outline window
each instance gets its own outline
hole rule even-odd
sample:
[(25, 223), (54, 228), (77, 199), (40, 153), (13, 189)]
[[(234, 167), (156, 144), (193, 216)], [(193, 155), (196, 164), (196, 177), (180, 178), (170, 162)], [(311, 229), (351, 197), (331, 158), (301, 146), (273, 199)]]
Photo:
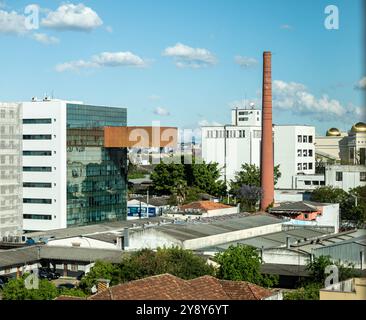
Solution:
[(28, 198), (23, 198), (23, 203), (34, 204), (52, 204), (52, 199), (44, 199)]
[(24, 182), (23, 185), (23, 187), (28, 188), (52, 188), (52, 183), (40, 183)]
[(343, 181), (343, 172), (336, 172), (336, 181), (339, 182)]
[(52, 154), (52, 152), (50, 151), (23, 151), (23, 156), (51, 156)]
[(48, 118), (46, 119), (23, 119), (23, 124), (50, 124), (52, 123), (52, 119)]
[(298, 135), (298, 142), (301, 143), (302, 141), (302, 136), (300, 135)]
[(23, 140), (50, 140), (52, 139), (52, 135), (23, 135)]
[(238, 116), (248, 115), (248, 111), (245, 111), (237, 113), (240, 115)]
[(308, 150), (308, 156), (311, 157), (313, 156), (313, 150), (309, 149), (311, 150)]
[(309, 170), (312, 170), (313, 168), (313, 163), (309, 163), (308, 166)]
[(308, 167), (306, 162), (305, 164), (304, 162), (303, 166), (303, 170), (307, 170), (307, 166)]
[(304, 218), (307, 219), (309, 218), (309, 215), (308, 214), (304, 214)]
[(360, 172), (360, 180), (361, 182), (365, 182), (366, 180), (366, 172)]
[(52, 172), (52, 167), (23, 167), (23, 172)]
[(24, 219), (29, 220), (52, 220), (52, 215), (38, 214), (24, 214), (23, 217)]
[(239, 121), (248, 121), (249, 118), (247, 117), (241, 117), (240, 116)]
[(312, 181), (312, 184), (315, 185), (319, 185), (319, 181)]
[(297, 168), (300, 172), (302, 169), (302, 164), (300, 163), (298, 163)]
[(307, 154), (308, 156), (307, 150), (303, 150), (303, 156), (306, 157), (307, 157)]
[(303, 150), (299, 149), (297, 151), (297, 156), (300, 157), (302, 156), (302, 151)]
[(304, 180), (305, 184), (306, 185), (311, 185), (311, 181), (306, 180), (305, 182)]
[(313, 136), (309, 136), (309, 143), (313, 143)]
[(303, 142), (306, 143), (307, 143), (308, 137), (307, 136), (303, 136)]
[(320, 181), (320, 185), (325, 186), (325, 181)]

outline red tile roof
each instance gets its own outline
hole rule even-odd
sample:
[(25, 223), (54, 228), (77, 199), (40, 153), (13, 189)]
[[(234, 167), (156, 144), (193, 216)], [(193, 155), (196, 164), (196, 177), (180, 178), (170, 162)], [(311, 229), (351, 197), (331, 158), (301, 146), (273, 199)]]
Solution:
[(198, 209), (206, 212), (210, 210), (224, 209), (228, 208), (232, 208), (232, 206), (227, 205), (220, 203), (209, 201), (197, 201), (181, 206), (180, 208), (181, 210)]
[(94, 295), (89, 298), (91, 300), (260, 300), (273, 295), (272, 291), (244, 281), (234, 281), (220, 280), (210, 276), (205, 276), (190, 280), (184, 280), (169, 274), (163, 274), (129, 282), (111, 287), (105, 291)]

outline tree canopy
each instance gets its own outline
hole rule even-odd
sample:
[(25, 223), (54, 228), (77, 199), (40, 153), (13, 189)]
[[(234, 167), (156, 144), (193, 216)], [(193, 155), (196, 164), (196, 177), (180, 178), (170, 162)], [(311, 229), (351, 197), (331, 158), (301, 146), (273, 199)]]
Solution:
[(215, 261), (220, 265), (217, 273), (217, 277), (224, 280), (243, 281), (247, 281), (259, 285), (267, 287), (272, 287), (278, 283), (278, 279), (277, 277), (262, 275), (260, 269), (262, 261), (255, 247), (239, 244), (237, 246), (232, 245), (222, 253), (218, 253), (215, 257)]

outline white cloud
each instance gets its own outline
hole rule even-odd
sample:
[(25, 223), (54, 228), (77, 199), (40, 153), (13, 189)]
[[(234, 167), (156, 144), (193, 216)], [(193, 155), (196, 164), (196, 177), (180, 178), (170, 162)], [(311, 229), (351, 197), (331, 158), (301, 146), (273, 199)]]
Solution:
[(366, 76), (361, 79), (359, 81), (356, 85), (356, 89), (365, 90), (366, 90)]
[(323, 94), (320, 98), (315, 96), (308, 91), (305, 85), (293, 82), (286, 82), (279, 80), (275, 80), (273, 83), (273, 107), (279, 109), (288, 110), (297, 115), (308, 115), (319, 120), (323, 120), (336, 119), (342, 117), (345, 121), (348, 118), (354, 118), (356, 112), (361, 112), (358, 108), (350, 104), (347, 107), (343, 105), (336, 99), (332, 99), (327, 95)]
[(214, 121), (209, 121), (205, 119), (204, 120), (200, 120), (198, 123), (198, 126), (202, 127), (207, 126), (222, 126), (222, 124)]
[(6, 3), (4, 2), (6, 1), (0, 1), (0, 9), (3, 9), (7, 7)]
[(86, 31), (90, 31), (99, 27), (103, 24), (103, 22), (96, 12), (92, 8), (88, 7), (81, 3), (76, 5), (74, 4), (69, 3), (59, 6), (55, 11), (51, 11), (47, 13), (46, 17), (41, 20), (41, 25), (45, 27), (60, 30)]
[(180, 43), (177, 43), (175, 46), (166, 48), (163, 53), (163, 56), (166, 56), (174, 58), (177, 67), (182, 68), (188, 67), (193, 68), (198, 68), (205, 67), (213, 65), (217, 63), (217, 59), (211, 52), (206, 49), (200, 48), (193, 48)]
[(258, 61), (254, 58), (246, 57), (238, 55), (238, 56), (235, 57), (235, 63), (236, 63), (241, 66), (241, 67), (246, 68), (252, 67), (258, 65)]
[(26, 34), (30, 31), (26, 29), (25, 16), (17, 13), (18, 12), (13, 11), (9, 12), (8, 11), (0, 10), (0, 33), (7, 34), (20, 35), (24, 35)]
[(48, 35), (43, 33), (36, 33), (32, 35), (33, 39), (41, 43), (46, 44), (58, 44), (60, 42), (58, 38), (51, 36)]
[(156, 109), (155, 107), (154, 114), (161, 116), (169, 116), (170, 114), (170, 112), (165, 108), (161, 107), (157, 107)]
[(100, 66), (108, 66), (112, 67), (119, 66), (141, 66), (139, 67), (145, 66), (146, 62), (143, 59), (136, 55), (130, 52), (104, 52), (98, 55), (97, 55), (92, 58), (92, 61), (96, 63)]
[(287, 24), (284, 24), (280, 26), (281, 29), (286, 30), (291, 30), (294, 28), (292, 26)]
[(94, 68), (105, 67), (119, 67), (123, 66), (140, 67), (144, 67), (148, 64), (143, 59), (136, 55), (130, 52), (105, 52), (94, 56), (88, 61), (82, 60), (72, 61), (64, 63), (57, 65), (55, 69), (59, 72), (70, 71), (76, 71), (82, 69)]

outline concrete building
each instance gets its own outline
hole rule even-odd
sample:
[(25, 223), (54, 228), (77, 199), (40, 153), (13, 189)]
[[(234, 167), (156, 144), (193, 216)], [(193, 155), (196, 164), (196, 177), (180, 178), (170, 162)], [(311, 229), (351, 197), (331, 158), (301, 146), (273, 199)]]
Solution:
[(273, 207), (268, 211), (273, 215), (290, 219), (287, 223), (293, 225), (310, 226), (333, 227), (333, 233), (338, 233), (339, 231), (340, 221), (339, 204), (332, 204), (318, 203), (307, 201), (301, 201), (299, 202), (285, 202)]
[(316, 136), (316, 153), (317, 161), (321, 163), (328, 164), (360, 165), (366, 165), (366, 124), (362, 122), (358, 122), (347, 132), (342, 132), (336, 128), (332, 128), (328, 130), (325, 136)]
[(116, 108), (86, 105), (81, 103), (56, 100), (51, 100), (46, 98), (42, 101), (23, 102), (23, 205), (24, 231), (48, 230), (113, 220), (121, 220), (126, 218), (126, 196), (127, 156), (125, 148), (106, 148), (104, 141), (104, 127), (126, 126), (127, 117), (125, 108)]
[(333, 284), (325, 288), (320, 290), (320, 300), (361, 300), (366, 301), (366, 278), (353, 278), (339, 283)]
[(361, 186), (366, 186), (366, 165), (327, 165), (325, 168), (325, 179), (326, 185), (333, 186), (344, 190), (348, 192), (351, 189)]
[(217, 162), (221, 168), (222, 178), (228, 182), (234, 179), (236, 172), (240, 171), (242, 165), (246, 163), (260, 166), (261, 121), (261, 111), (253, 106), (248, 109), (241, 109), (237, 108), (232, 110), (232, 124), (221, 126), (206, 126), (202, 127), (202, 157), (207, 162)]
[(22, 159), (21, 153), (22, 149), (22, 133), (21, 116), (22, 112), (21, 105), (17, 103), (0, 103), (0, 239), (6, 238), (19, 237), (22, 232)]
[(276, 185), (276, 189), (296, 189), (300, 188), (297, 186), (298, 180), (304, 180), (313, 181), (311, 176), (315, 174), (315, 127), (311, 126), (287, 125), (276, 125), (274, 128), (274, 164), (280, 166), (281, 177)]

